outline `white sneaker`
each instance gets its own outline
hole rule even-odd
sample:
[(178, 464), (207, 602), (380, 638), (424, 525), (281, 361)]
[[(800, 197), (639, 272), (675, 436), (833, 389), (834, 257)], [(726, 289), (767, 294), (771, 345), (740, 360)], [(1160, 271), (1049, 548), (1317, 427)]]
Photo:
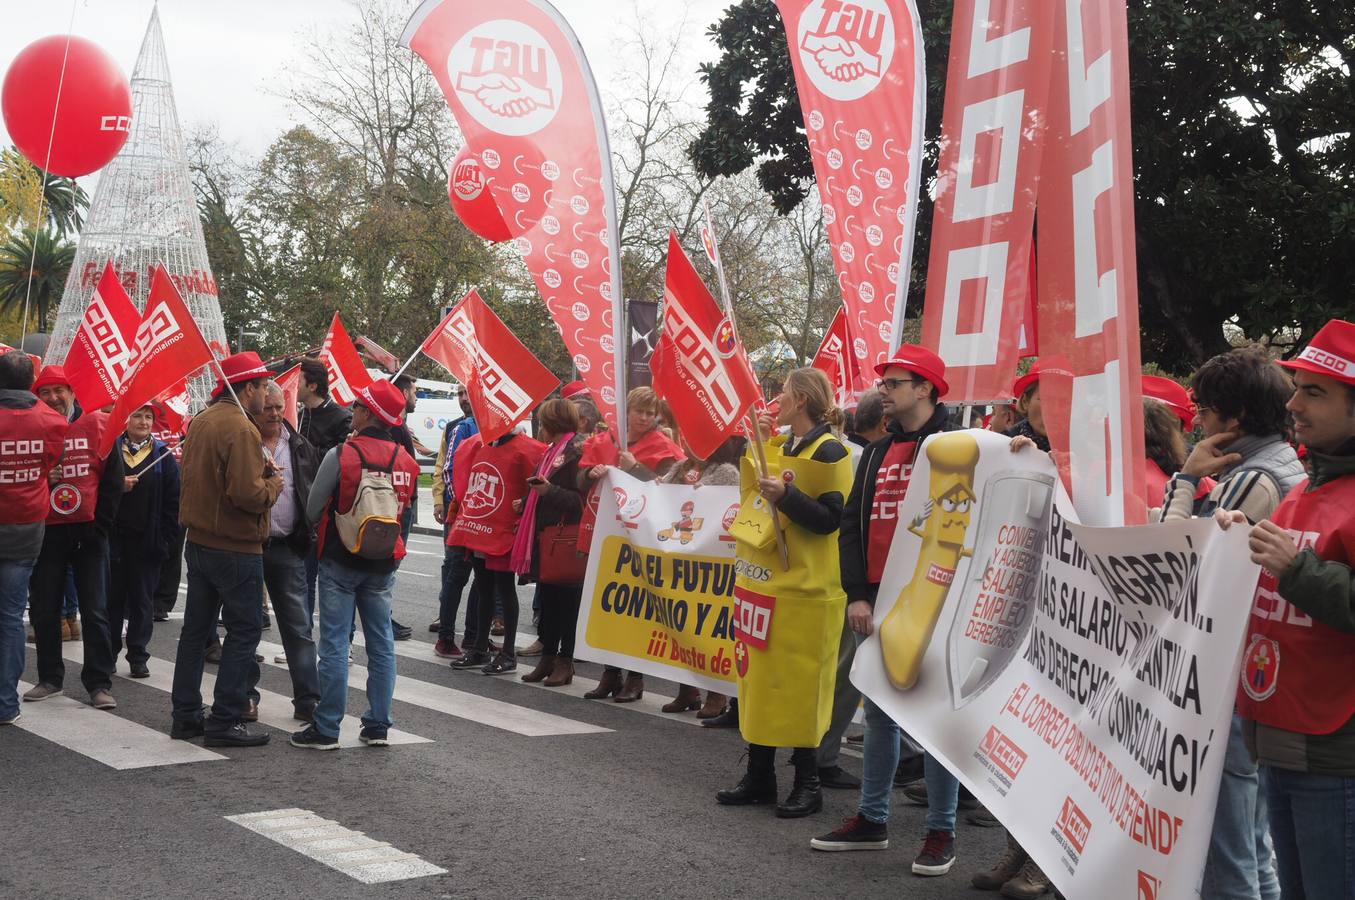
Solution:
[(286, 664), (287, 659), (285, 654), (277, 654), (272, 661), (276, 664)]

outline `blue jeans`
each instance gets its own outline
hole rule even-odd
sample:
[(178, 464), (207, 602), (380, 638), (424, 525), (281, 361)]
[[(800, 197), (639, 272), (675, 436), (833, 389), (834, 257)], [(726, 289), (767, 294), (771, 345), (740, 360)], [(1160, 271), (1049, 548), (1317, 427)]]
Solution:
[(1201, 889), (1201, 897), (1210, 900), (1280, 900), (1280, 890), (1275, 871), (1266, 804), (1258, 789), (1258, 767), (1247, 748), (1243, 737), (1241, 716), (1234, 714), (1227, 746), (1215, 817)]
[(930, 754), (925, 754), (924, 759), (924, 778), (927, 789), (928, 810), (923, 827), (928, 831), (942, 831), (954, 834), (958, 801), (959, 781)]
[(305, 565), (303, 557), (295, 552), (284, 539), (271, 539), (265, 546), (263, 558), (264, 578), (275, 615), (291, 678), (293, 705), (298, 712), (309, 713), (318, 701), (319, 695), (316, 648), (313, 638), (312, 621), (305, 614)]
[(19, 712), (18, 681), (24, 671), (26, 656), (23, 612), (28, 600), (30, 575), (36, 562), (35, 558), (19, 560), (0, 559), (0, 719), (9, 720)]
[(349, 668), (349, 635), (355, 612), (360, 615), (366, 644), (368, 676), (366, 687), (369, 707), (362, 717), (363, 726), (381, 726), (389, 728), (391, 724), (391, 706), (396, 676), (393, 630), (390, 623), (391, 599), (396, 578), (395, 573), (371, 573), (354, 569), (328, 558), (321, 558), (318, 585), (320, 643), (319, 648), (320, 700), (315, 710), (313, 725), (323, 736), (338, 737), (346, 706)]
[[(473, 570), (469, 554), (462, 547), (446, 547), (441, 568), (441, 584), (439, 596), (439, 639), (454, 642), (456, 621), (460, 605)], [(472, 588), (466, 619), (466, 633), (469, 645), (473, 647), (475, 628), (475, 592)]]
[(894, 776), (900, 760), (901, 729), (893, 720), (869, 699), (864, 699), (865, 732), (863, 746), (863, 774), (859, 811), (862, 816), (875, 823), (886, 823), (889, 818)]
[(172, 690), (173, 718), (181, 722), (194, 722), (202, 713), (201, 681), (208, 638), (215, 635), (218, 614), (227, 631), (214, 689), (214, 701), (206, 728), (213, 731), (225, 730), (240, 721), (248, 706), (249, 696), (259, 677), (259, 667), (254, 658), (262, 630), (263, 580), (263, 555), (211, 549), (190, 541), (186, 543), (187, 589), (184, 620), (177, 651)]
[(1260, 766), (1261, 790), (1268, 806), (1281, 892), (1284, 900), (1352, 900), (1355, 896), (1355, 777), (1308, 773)]

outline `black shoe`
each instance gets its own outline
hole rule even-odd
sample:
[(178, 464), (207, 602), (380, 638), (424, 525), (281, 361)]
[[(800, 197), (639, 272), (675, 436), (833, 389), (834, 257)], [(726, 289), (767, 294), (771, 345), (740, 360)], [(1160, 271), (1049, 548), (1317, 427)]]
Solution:
[(961, 811), (973, 811), (980, 808), (979, 802), (967, 788), (961, 785), (958, 792), (957, 809)]
[(915, 805), (924, 806), (928, 806), (928, 793), (926, 784), (922, 781), (917, 781), (905, 786), (902, 792), (905, 798), (911, 803)]
[(859, 789), (862, 783), (860, 779), (838, 766), (819, 767), (818, 774), (822, 787), (833, 789)]
[(384, 726), (371, 725), (363, 727), (359, 736), (359, 740), (363, 743), (369, 746), (380, 747), (385, 747), (389, 745), (388, 734), (388, 729)]
[(737, 698), (732, 698), (729, 704), (723, 712), (716, 716), (702, 721), (701, 726), (711, 728), (737, 728), (739, 724), (739, 719)]
[(716, 795), (717, 802), (723, 805), (744, 805), (773, 804), (777, 802), (777, 787), (775, 778), (759, 778), (746, 773), (734, 788), (718, 791)]
[(204, 746), (237, 747), (250, 747), (266, 745), (270, 739), (270, 734), (261, 732), (255, 733), (249, 731), (243, 723), (238, 722), (226, 729), (204, 729)]
[(143, 679), (149, 677), (149, 670), (145, 662), (141, 662), (129, 663), (131, 678)]
[(339, 748), (338, 738), (324, 735), (317, 730), (313, 724), (306, 728), (291, 735), (289, 739), (289, 745), (303, 749), (324, 750), (335, 750)]
[(264, 630), (270, 630), (272, 626), (271, 625), (271, 619), (268, 615), (264, 615), (262, 621), (261, 628)]
[(874, 822), (859, 814), (844, 820), (843, 824), (833, 831), (820, 837), (812, 838), (810, 844), (813, 849), (827, 851), (884, 850), (889, 846), (887, 824)]
[(900, 760), (894, 776), (893, 783), (895, 788), (905, 787), (923, 779), (925, 774), (924, 769), (924, 758), (921, 754)]
[(795, 767), (795, 779), (791, 790), (786, 799), (777, 805), (775, 813), (778, 818), (799, 818), (821, 811), (823, 803), (815, 750), (806, 748), (797, 748), (793, 753), (792, 759)]
[(220, 664), (222, 656), (222, 649), (220, 644), (215, 644), (205, 650), (204, 659), (206, 663), (215, 664)]
[(173, 740), (189, 740), (204, 735), (204, 721), (201, 717), (195, 720), (186, 721), (174, 720), (171, 727), (170, 735)]
[(164, 622), (169, 620), (168, 612), (158, 611), (153, 613), (153, 622)]
[(482, 668), (491, 661), (487, 652), (471, 651), (464, 654), (461, 658), (454, 660), (450, 663), (450, 667), (456, 670), (463, 670), (475, 668)]
[(926, 877), (933, 877), (943, 875), (949, 872), (955, 863), (954, 842), (954, 835), (949, 832), (934, 830), (927, 832), (922, 849), (912, 864), (911, 870), (914, 874)]
[(514, 672), (517, 668), (515, 659), (508, 657), (503, 654), (499, 654), (490, 662), (482, 667), (482, 674), (491, 676), (504, 674)]
[(969, 823), (978, 827), (988, 828), (997, 827), (1001, 825), (1000, 821), (984, 806), (980, 805), (977, 809), (969, 813), (965, 816), (965, 820)]
[(412, 637), (412, 628), (401, 624), (392, 618), (391, 624), (394, 640), (399, 641), (410, 640)]

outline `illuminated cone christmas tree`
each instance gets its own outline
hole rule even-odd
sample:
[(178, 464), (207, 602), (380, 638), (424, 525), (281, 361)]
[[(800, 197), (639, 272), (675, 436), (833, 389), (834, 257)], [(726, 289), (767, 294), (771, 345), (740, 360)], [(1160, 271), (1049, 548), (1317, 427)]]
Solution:
[[(216, 285), (210, 268), (178, 118), (157, 8), (152, 13), (131, 81), (133, 109), (130, 137), (120, 153), (101, 174), (80, 238), (75, 261), (64, 290), (47, 358), (54, 363), (64, 360), (106, 260), (111, 258), (137, 308), (144, 309), (153, 265), (163, 263), (187, 303), (204, 337), (217, 355), (223, 355), (227, 346)], [(216, 377), (203, 375), (190, 388), (195, 408), (205, 402)]]

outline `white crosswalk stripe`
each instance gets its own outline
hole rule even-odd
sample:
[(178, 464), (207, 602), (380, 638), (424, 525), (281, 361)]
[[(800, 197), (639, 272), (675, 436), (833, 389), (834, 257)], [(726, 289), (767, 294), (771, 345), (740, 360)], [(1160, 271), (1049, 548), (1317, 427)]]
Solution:
[[(394, 700), (530, 737), (605, 733), (613, 730), (586, 723), (400, 675), (396, 679)], [(358, 688), (364, 686), (368, 673), (364, 666), (352, 664), (349, 670), (349, 687)], [(260, 641), (258, 652), (265, 656), (266, 664), (281, 668), (286, 666), (270, 662), (282, 650), (281, 645)]]
[[(111, 712), (98, 710), (71, 697), (57, 695), (42, 701), (25, 703), (16, 727), (115, 769), (122, 770), (222, 760), (227, 757), (188, 742), (171, 740), (168, 734), (124, 719)], [(18, 686), (20, 694), (32, 686), (21, 681)]]
[(447, 873), (446, 869), (434, 865), (418, 857), (320, 816), (309, 810), (289, 808), (228, 816), (224, 818), (268, 839), (326, 865), (362, 883), (370, 884), (411, 879)]
[[(259, 723), (288, 733), (300, 730), (306, 726), (293, 718), (293, 709), (290, 698), (275, 692), (259, 689)], [(168, 694), (172, 689), (175, 663), (152, 657), (148, 663), (151, 675), (144, 679), (133, 679), (121, 670), (116, 673), (120, 678), (132, 683), (144, 685)], [(339, 744), (341, 748), (364, 747), (357, 738), (362, 725), (356, 717), (345, 715), (342, 721)], [(431, 743), (431, 739), (391, 728), (388, 737), (391, 745)], [(209, 706), (215, 683), (215, 675), (209, 670), (204, 670), (201, 691)], [(75, 643), (65, 643), (63, 647), (63, 655), (67, 660), (78, 662), (82, 657), (81, 646)]]

